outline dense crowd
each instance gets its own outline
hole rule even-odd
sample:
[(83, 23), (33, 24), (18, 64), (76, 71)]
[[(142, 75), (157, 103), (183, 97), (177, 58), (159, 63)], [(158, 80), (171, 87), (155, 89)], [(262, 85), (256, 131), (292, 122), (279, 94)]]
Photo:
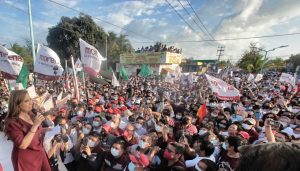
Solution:
[[(88, 171), (151, 170), (155, 171), (184, 170), (200, 171), (233, 170), (246, 170), (254, 166), (259, 170), (299, 170), (299, 154), (300, 146), (295, 145), (300, 142), (300, 100), (297, 92), (292, 85), (278, 82), (279, 78), (275, 76), (267, 75), (259, 82), (247, 82), (247, 74), (238, 74), (232, 77), (228, 76), (223, 77), (226, 82), (233, 85), (240, 90), (241, 96), (239, 100), (231, 101), (224, 101), (216, 98), (211, 91), (205, 77), (200, 75), (195, 83), (179, 78), (173, 83), (166, 82), (160, 78), (154, 77), (149, 78), (131, 77), (129, 81), (122, 81), (120, 87), (113, 87), (109, 85), (98, 85), (88, 82), (86, 92), (81, 84), (79, 99), (73, 97), (74, 93), (74, 85), (67, 91), (63, 90), (63, 86), (56, 88), (44, 86), (36, 87), (36, 91), (40, 95), (48, 90), (55, 98), (61, 91), (65, 91), (64, 95), (72, 97), (64, 107), (45, 112), (35, 104), (34, 113), (42, 113), (45, 118), (42, 124), (44, 133), (43, 144), (53, 170)], [(1, 98), (1, 112), (5, 115), (8, 105), (8, 98)], [(205, 107), (207, 113), (203, 119), (198, 117), (200, 106)], [(8, 133), (14, 127), (8, 124), (6, 128), (9, 139), (15, 139)]]
[(141, 50), (139, 47), (136, 51), (136, 53), (140, 53), (153, 52), (168, 52), (177, 53), (181, 54), (182, 53), (182, 49), (176, 48), (173, 46), (167, 47), (167, 45), (165, 44), (159, 43), (154, 44), (156, 45), (152, 45), (144, 47), (142, 46)]

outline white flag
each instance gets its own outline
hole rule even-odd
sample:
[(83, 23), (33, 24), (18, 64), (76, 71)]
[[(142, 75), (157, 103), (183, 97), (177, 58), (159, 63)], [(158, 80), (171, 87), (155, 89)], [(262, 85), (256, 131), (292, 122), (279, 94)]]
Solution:
[(57, 100), (61, 100), (62, 98), (62, 92), (57, 96)]
[(84, 66), (84, 71), (89, 74), (96, 77), (98, 76), (98, 72), (100, 71), (101, 63), (104, 59), (97, 49), (83, 40), (79, 38), (80, 46), (81, 60)]
[(48, 111), (52, 109), (53, 108), (54, 108), (53, 100), (52, 96), (49, 96), (47, 100), (46, 98), (46, 100), (43, 104), (42, 107), (46, 110), (44, 111)]
[(82, 71), (82, 63), (79, 58), (78, 58), (74, 66), (76, 74), (77, 74), (78, 71)]
[(235, 100), (239, 99), (240, 94), (238, 90), (233, 86), (225, 82), (224, 81), (206, 74), (205, 74), (213, 93), (220, 99), (223, 100)]
[(253, 74), (249, 74), (248, 77), (247, 81), (250, 82), (254, 79), (254, 75)]
[(37, 97), (37, 96), (34, 85), (33, 85), (27, 88), (28, 95), (29, 93), (30, 98), (32, 98), (32, 99)]
[(56, 106), (59, 110), (60, 109), (65, 106), (67, 102), (70, 98), (71, 97), (67, 96), (63, 98), (64, 99), (58, 100), (56, 102)]
[(263, 76), (262, 74), (257, 74), (255, 80), (253, 81), (257, 82), (261, 80), (262, 80)]
[(23, 63), (23, 58), (17, 54), (0, 45), (0, 71), (2, 71), (3, 77), (9, 79), (16, 79), (18, 76), (21, 70)]
[(120, 84), (116, 77), (114, 73), (113, 72), (112, 81), (112, 85), (115, 87), (120, 86)]
[(56, 53), (51, 49), (45, 46), (38, 44), (36, 59), (34, 66), (34, 70), (37, 74), (38, 78), (43, 80), (47, 80), (49, 81), (58, 79), (59, 76), (61, 76), (64, 70), (62, 66), (61, 67), (60, 59)]
[(279, 80), (281, 82), (285, 82), (290, 84), (294, 86), (295, 86), (295, 80), (294, 76), (290, 75), (292, 74), (282, 73)]

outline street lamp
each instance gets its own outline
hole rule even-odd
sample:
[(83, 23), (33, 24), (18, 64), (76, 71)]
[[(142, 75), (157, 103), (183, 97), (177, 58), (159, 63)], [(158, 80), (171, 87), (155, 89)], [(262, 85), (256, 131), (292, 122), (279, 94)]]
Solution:
[(284, 45), (282, 46), (281, 46), (268, 50), (263, 49), (259, 48), (257, 49), (260, 51), (264, 51), (265, 52), (264, 61), (264, 62), (261, 68), (261, 73), (263, 69), (265, 64), (267, 63), (267, 56), (268, 52), (272, 51), (276, 51), (274, 50), (281, 48), (288, 47), (288, 45)]

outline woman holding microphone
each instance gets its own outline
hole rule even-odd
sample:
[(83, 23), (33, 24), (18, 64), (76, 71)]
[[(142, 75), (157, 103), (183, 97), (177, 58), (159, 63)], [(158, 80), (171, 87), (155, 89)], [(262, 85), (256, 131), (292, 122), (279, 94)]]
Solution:
[(32, 115), (32, 107), (33, 103), (29, 95), (26, 90), (17, 90), (11, 92), (9, 101), (8, 114), (6, 118), (5, 125), (5, 132), (8, 137), (13, 143), (13, 148), (11, 157), (13, 165), (15, 171), (51, 171), (48, 159), (45, 151), (43, 147), (43, 141), (41, 135), (43, 130), (41, 124), (45, 118), (39, 114), (35, 116)]

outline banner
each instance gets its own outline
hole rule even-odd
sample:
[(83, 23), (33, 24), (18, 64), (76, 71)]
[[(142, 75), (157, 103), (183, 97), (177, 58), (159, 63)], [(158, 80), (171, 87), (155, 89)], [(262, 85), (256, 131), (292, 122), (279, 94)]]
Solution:
[(62, 66), (61, 67), (60, 59), (56, 53), (51, 49), (43, 45), (39, 44), (38, 43), (36, 59), (34, 66), (34, 72), (37, 73), (37, 77), (42, 80), (53, 81), (53, 80), (57, 80), (62, 74), (64, 70)]
[(253, 74), (249, 74), (248, 77), (247, 81), (250, 82), (254, 79), (254, 75)]
[(48, 98), (48, 99), (45, 100), (42, 106), (45, 110), (46, 111), (48, 111), (52, 109), (53, 107), (54, 109), (54, 105), (52, 96), (51, 94)]
[(80, 44), (80, 48), (81, 60), (84, 66), (84, 71), (89, 74), (95, 77), (97, 77), (100, 70), (102, 60), (106, 60), (106, 59), (102, 57), (102, 56), (97, 49), (80, 38), (79, 40)]
[(292, 74), (282, 73), (279, 80), (281, 82), (285, 82), (290, 84), (294, 86), (295, 86), (295, 80), (294, 76), (290, 75)]
[(27, 91), (31, 99), (33, 99), (37, 97), (37, 96), (34, 85), (33, 85), (29, 87), (28, 86)]
[(70, 98), (70, 96), (67, 96), (63, 98), (64, 99), (58, 100), (56, 102), (56, 107), (59, 109), (63, 108), (67, 103)]
[(20, 72), (22, 68), (23, 64), (23, 58), (17, 54), (0, 45), (0, 71), (2, 71), (2, 74), (4, 78), (9, 79), (16, 79)]
[(255, 80), (253, 81), (257, 82), (261, 80), (262, 80), (263, 76), (262, 74), (257, 74)]
[(222, 80), (219, 79), (206, 74), (205, 75), (208, 81), (213, 93), (220, 99), (223, 100), (235, 100), (239, 99), (240, 95), (239, 90), (237, 90), (234, 86), (230, 85)]

